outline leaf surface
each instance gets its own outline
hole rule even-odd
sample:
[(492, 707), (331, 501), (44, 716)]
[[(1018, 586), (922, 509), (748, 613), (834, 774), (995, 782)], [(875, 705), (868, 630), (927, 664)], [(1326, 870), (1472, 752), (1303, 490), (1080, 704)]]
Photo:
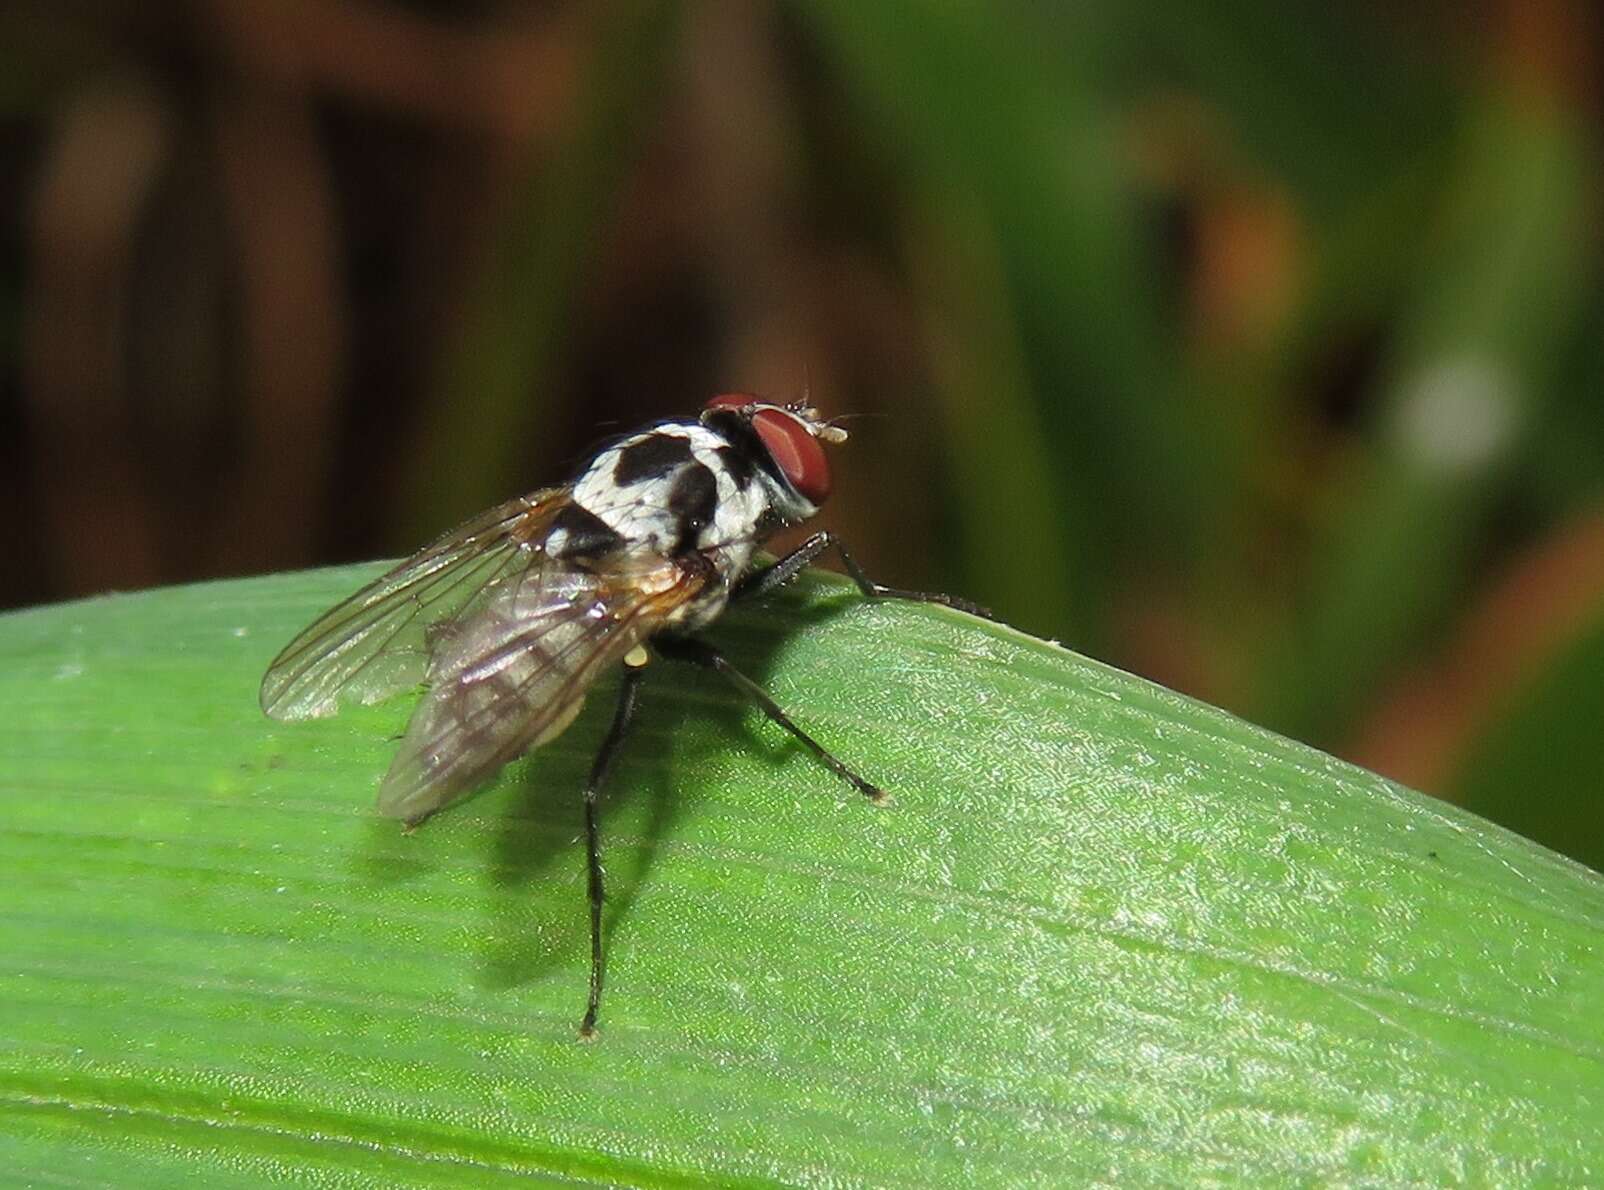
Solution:
[(0, 617), (0, 1079), (0, 1169), (31, 1184), (489, 1184), (518, 1175), (621, 1184), (747, 1183), (969, 1185), (1307, 1178), (1523, 1183), (1604, 1178), (1604, 879), (1472, 816), (1061, 648), (936, 608), (864, 604), (835, 581), (813, 577), (771, 604), (727, 616), (712, 635), (826, 743), (897, 796), (874, 809), (704, 674), (657, 665), (604, 808), (610, 960), (598, 1043), (576, 1042), (588, 961), (579, 788), (610, 710), (607, 685), (570, 733), (411, 836), (375, 815), (371, 802), (412, 698), (289, 726), (260, 717), (255, 688), (272, 653), (310, 618), (376, 572), (365, 566), (112, 597)]

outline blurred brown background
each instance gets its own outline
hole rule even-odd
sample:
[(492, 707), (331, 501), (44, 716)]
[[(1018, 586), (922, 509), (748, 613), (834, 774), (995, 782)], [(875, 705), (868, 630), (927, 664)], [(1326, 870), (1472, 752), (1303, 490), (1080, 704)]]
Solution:
[(1604, 862), (1604, 279), (1600, 256), (1600, 17), (1583, 0), (1346, 6), (1260, 1), (962, 5), (834, 1), (550, 4), (379, 0), (195, 0), (189, 3), (14, 1), (0, 10), (0, 492), (11, 526), (0, 606), (407, 552), (469, 512), (568, 474), (593, 441), (730, 389), (813, 396), (830, 413), (858, 413), (827, 520), (886, 581), (961, 591), (1016, 623), (1462, 802), (1598, 866)]

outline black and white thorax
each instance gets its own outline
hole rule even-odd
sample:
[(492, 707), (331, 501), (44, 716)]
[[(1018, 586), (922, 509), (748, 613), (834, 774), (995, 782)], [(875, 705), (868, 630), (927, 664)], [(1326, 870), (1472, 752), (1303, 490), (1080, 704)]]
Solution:
[(733, 415), (725, 419), (667, 421), (600, 451), (573, 484), (568, 503), (554, 518), (542, 546), (549, 556), (583, 568), (614, 574), (659, 573), (667, 562), (706, 570), (706, 581), (694, 598), (677, 607), (666, 626), (686, 633), (707, 625), (723, 611), (734, 582), (749, 569), (756, 549), (780, 527), (812, 516), (818, 508), (779, 473), (770, 451)]

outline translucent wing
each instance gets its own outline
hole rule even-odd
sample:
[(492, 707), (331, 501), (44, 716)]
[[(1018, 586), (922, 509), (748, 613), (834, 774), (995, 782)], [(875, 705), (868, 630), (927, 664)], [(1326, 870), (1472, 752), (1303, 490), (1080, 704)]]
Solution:
[(662, 626), (673, 611), (699, 592), (707, 580), (660, 559), (648, 571), (627, 576), (590, 574), (546, 558), (519, 575), (503, 579), (478, 611), (459, 619), (436, 641), (428, 675), (430, 689), (414, 713), (401, 746), (380, 787), (379, 810), (414, 824), (477, 787), (512, 759), (560, 734), (572, 722), (597, 676)]
[(323, 615), (292, 640), (271, 663), (261, 684), (260, 703), (265, 714), (285, 721), (332, 715), (341, 702), (373, 703), (421, 682), (428, 670), (431, 630), (470, 613), (492, 586), (543, 558), (539, 548), (543, 529), (563, 503), (565, 489), (551, 489), (505, 503), (456, 528)]

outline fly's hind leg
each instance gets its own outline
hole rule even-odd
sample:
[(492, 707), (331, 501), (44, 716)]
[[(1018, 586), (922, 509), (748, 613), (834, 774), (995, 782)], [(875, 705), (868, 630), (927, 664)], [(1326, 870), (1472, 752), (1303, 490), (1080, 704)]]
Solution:
[(639, 685), (648, 661), (646, 651), (638, 646), (624, 658), (624, 670), (613, 722), (596, 755), (584, 793), (584, 812), (587, 846), (591, 957), (588, 1004), (579, 1032), (580, 1038), (587, 1041), (594, 1039), (604, 968), (602, 933), (602, 916), (604, 897), (604, 876), (600, 858), (598, 815), (598, 798), (615, 758), (620, 750), (635, 712)]
[(892, 599), (939, 604), (989, 619), (993, 618), (988, 610), (961, 598), (941, 593), (918, 592), (888, 587), (871, 580), (838, 538), (827, 530), (811, 536), (795, 549), (768, 567), (748, 574), (737, 581), (731, 593), (732, 600), (756, 597), (771, 593), (790, 583), (811, 563), (828, 550), (835, 550), (849, 576), (867, 599)]
[(653, 642), (654, 648), (666, 659), (689, 663), (716, 672), (752, 702), (772, 721), (788, 732), (814, 754), (820, 762), (876, 804), (886, 804), (891, 800), (890, 795), (852, 770), (799, 727), (758, 684), (742, 673), (717, 650), (703, 641), (679, 637), (658, 637)]

